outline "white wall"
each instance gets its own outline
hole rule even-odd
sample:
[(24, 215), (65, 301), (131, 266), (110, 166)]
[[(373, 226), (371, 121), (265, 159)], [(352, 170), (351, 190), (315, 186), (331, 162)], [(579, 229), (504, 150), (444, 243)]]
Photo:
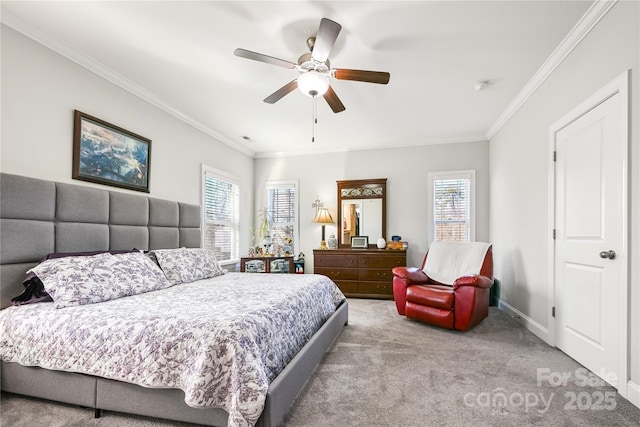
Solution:
[(548, 223), (547, 214), (549, 205), (548, 184), (549, 171), (552, 166), (549, 150), (549, 130), (551, 125), (592, 94), (627, 70), (631, 68), (630, 149), (629, 155), (630, 177), (630, 251), (629, 255), (630, 273), (629, 311), (630, 361), (631, 380), (640, 386), (640, 215), (640, 147), (638, 123), (640, 37), (639, 32), (640, 14), (638, 2), (619, 1), (490, 142), (491, 240), (494, 244), (495, 275), (502, 280), (501, 299), (524, 315), (530, 327), (544, 333), (549, 326), (547, 320), (549, 305)]
[[(321, 235), (320, 225), (311, 223), (316, 210), (311, 206), (317, 195), (336, 220), (337, 208), (337, 188), (336, 181), (350, 179), (387, 178), (387, 239), (392, 235), (400, 235), (404, 241), (409, 242), (408, 259), (409, 265), (419, 266), (428, 248), (427, 228), (428, 196), (428, 172), (438, 171), (476, 169), (477, 230), (476, 239), (483, 242), (489, 239), (489, 159), (488, 142), (447, 144), (379, 150), (359, 151), (307, 156), (261, 159), (255, 159), (255, 176), (256, 206), (264, 205), (265, 180), (300, 179), (300, 219), (301, 249), (306, 256), (305, 272), (313, 272), (312, 250), (319, 246)], [(336, 233), (336, 226), (327, 226), (325, 234)], [(378, 237), (373, 237), (372, 244), (376, 241)]]
[[(73, 113), (75, 109), (104, 120), (152, 140), (150, 171), (150, 196), (201, 205), (201, 162), (237, 176), (241, 179), (241, 212), (245, 213), (253, 211), (253, 159), (208, 136), (183, 122), (10, 28), (2, 25), (1, 102), (1, 122), (0, 168), (3, 172), (120, 191), (114, 188), (96, 185), (71, 179), (73, 128)], [(249, 228), (242, 230), (242, 242), (248, 241)]]

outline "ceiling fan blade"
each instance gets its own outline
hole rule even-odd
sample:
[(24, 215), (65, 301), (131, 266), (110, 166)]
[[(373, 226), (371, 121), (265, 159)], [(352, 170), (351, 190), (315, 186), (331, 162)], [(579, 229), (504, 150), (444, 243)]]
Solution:
[(334, 113), (338, 113), (345, 110), (345, 106), (344, 106), (331, 86), (329, 86), (326, 92), (323, 96), (326, 101), (332, 109)]
[(297, 80), (293, 80), (282, 87), (266, 98), (265, 97), (264, 102), (268, 103), (273, 104), (297, 88)]
[(330, 73), (334, 78), (342, 80), (348, 80), (366, 82), (382, 84), (388, 84), (390, 77), (390, 73), (386, 72), (370, 71), (363, 70), (343, 69), (335, 69)]
[(235, 56), (258, 61), (291, 69), (297, 66), (295, 63), (277, 58), (262, 54), (250, 51), (243, 49), (239, 48), (234, 51)]
[(341, 29), (341, 25), (333, 21), (326, 18), (322, 18), (315, 40), (312, 52), (312, 58), (317, 61), (323, 63), (328, 59), (330, 52), (333, 47)]

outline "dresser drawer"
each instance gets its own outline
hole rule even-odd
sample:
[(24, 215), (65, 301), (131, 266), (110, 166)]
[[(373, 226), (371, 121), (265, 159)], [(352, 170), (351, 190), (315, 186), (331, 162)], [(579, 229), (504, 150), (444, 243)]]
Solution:
[(406, 250), (389, 250), (373, 248), (361, 249), (340, 248), (335, 250), (324, 250), (314, 249), (314, 273), (325, 275), (335, 282), (343, 293), (350, 297), (393, 299), (392, 268), (399, 266), (406, 266)]
[(376, 281), (387, 282), (391, 283), (393, 277), (391, 269), (359, 269), (358, 278), (361, 281)]
[(360, 281), (358, 287), (358, 292), (364, 294), (377, 294), (392, 295), (393, 293), (392, 283), (380, 282), (376, 282)]
[(315, 267), (314, 271), (316, 274), (320, 274), (325, 275), (335, 281), (340, 280), (358, 280), (358, 268), (350, 268), (328, 267)]
[(336, 254), (328, 255), (315, 253), (314, 258), (315, 266), (320, 267), (346, 267), (357, 268), (357, 255), (344, 255)]
[(364, 268), (391, 268), (399, 266), (406, 266), (406, 255), (384, 255), (380, 256), (368, 255), (361, 255), (359, 258), (359, 267)]
[(358, 282), (356, 281), (342, 280), (336, 280), (335, 282), (340, 290), (345, 294), (354, 294), (358, 292)]

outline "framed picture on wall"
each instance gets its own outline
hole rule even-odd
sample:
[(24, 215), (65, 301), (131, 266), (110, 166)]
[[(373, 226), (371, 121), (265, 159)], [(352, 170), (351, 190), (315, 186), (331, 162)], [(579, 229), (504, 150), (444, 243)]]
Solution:
[(85, 181), (129, 189), (149, 193), (149, 180), (151, 145), (151, 140), (79, 111), (75, 109), (74, 118), (73, 161), (72, 178)]
[(368, 248), (368, 236), (352, 236), (351, 239), (351, 248), (361, 248), (365, 249)]

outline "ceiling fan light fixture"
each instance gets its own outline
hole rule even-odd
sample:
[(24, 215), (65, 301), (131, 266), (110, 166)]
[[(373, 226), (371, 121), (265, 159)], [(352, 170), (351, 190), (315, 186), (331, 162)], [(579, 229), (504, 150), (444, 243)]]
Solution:
[(328, 77), (314, 70), (310, 70), (298, 76), (297, 83), (298, 89), (307, 96), (312, 97), (321, 96), (325, 94), (329, 87), (329, 82)]

